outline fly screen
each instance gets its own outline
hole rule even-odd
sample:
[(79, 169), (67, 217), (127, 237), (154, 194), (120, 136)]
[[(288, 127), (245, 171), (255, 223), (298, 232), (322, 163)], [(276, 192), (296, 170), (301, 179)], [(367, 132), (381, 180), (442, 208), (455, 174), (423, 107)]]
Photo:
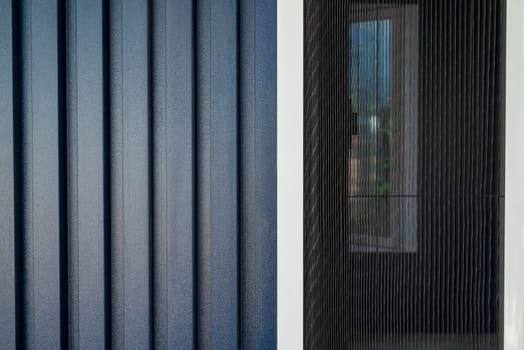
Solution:
[(503, 252), (504, 84), (505, 0), (404, 0), (388, 1), (344, 0), (305, 0), (304, 73), (304, 341), (305, 349), (501, 349), (503, 294)]

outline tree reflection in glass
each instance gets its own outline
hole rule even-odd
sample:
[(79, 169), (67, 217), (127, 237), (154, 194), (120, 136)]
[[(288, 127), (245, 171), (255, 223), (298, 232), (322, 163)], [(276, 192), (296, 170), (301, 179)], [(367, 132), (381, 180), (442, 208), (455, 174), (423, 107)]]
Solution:
[[(351, 144), (349, 154), (349, 184), (348, 189), (351, 209), (350, 232), (383, 236), (388, 235), (389, 217), (389, 201), (387, 197), (392, 190), (392, 183), (390, 178), (391, 158), (391, 140), (392, 130), (391, 105), (392, 27), (390, 19), (355, 22), (351, 24), (350, 63), (350, 79), (351, 109), (354, 116), (356, 114), (358, 129), (357, 133), (351, 136)], [(358, 232), (364, 228), (367, 232)]]

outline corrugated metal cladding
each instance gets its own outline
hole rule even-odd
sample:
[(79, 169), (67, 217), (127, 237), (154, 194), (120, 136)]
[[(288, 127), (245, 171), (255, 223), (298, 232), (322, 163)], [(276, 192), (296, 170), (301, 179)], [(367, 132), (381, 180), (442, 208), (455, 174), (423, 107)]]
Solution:
[(234, 349), (275, 348), (276, 336), (276, 0), (195, 0), (75, 0), (17, 1), (1, 0), (0, 5), (0, 234), (0, 333), (1, 349), (116, 348)]

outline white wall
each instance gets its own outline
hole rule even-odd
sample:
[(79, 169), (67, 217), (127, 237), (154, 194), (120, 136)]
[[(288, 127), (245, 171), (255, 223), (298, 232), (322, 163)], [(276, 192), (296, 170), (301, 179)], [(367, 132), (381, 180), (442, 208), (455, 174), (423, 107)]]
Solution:
[(302, 151), (303, 141), (303, 19), (302, 0), (278, 0), (277, 17), (277, 41), (277, 86), (278, 90), (277, 105), (278, 118), (277, 122), (278, 216), (278, 275), (277, 279), (278, 287), (277, 303), (278, 307), (277, 328), (278, 348), (284, 350), (302, 349), (303, 317), (303, 264), (302, 260), (303, 248), (303, 155)]
[(505, 256), (504, 317), (504, 349), (509, 350), (524, 349), (524, 0), (507, 0), (507, 34), (506, 53), (507, 57), (506, 74), (506, 138), (505, 195)]

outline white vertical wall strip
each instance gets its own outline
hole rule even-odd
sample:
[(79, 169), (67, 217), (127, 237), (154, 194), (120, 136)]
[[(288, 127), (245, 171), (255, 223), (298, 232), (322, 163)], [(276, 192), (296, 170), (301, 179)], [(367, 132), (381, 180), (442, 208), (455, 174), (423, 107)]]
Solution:
[(277, 341), (279, 349), (303, 349), (303, 198), (303, 0), (279, 0), (277, 8), (277, 165), (278, 172), (277, 179), (278, 232), (277, 247), (278, 275), (277, 282), (278, 290)]
[(524, 104), (522, 83), (524, 79), (524, 0), (507, 0), (506, 77), (506, 150), (505, 181), (505, 259), (504, 298), (504, 349), (509, 350), (524, 349), (524, 223), (524, 155)]

